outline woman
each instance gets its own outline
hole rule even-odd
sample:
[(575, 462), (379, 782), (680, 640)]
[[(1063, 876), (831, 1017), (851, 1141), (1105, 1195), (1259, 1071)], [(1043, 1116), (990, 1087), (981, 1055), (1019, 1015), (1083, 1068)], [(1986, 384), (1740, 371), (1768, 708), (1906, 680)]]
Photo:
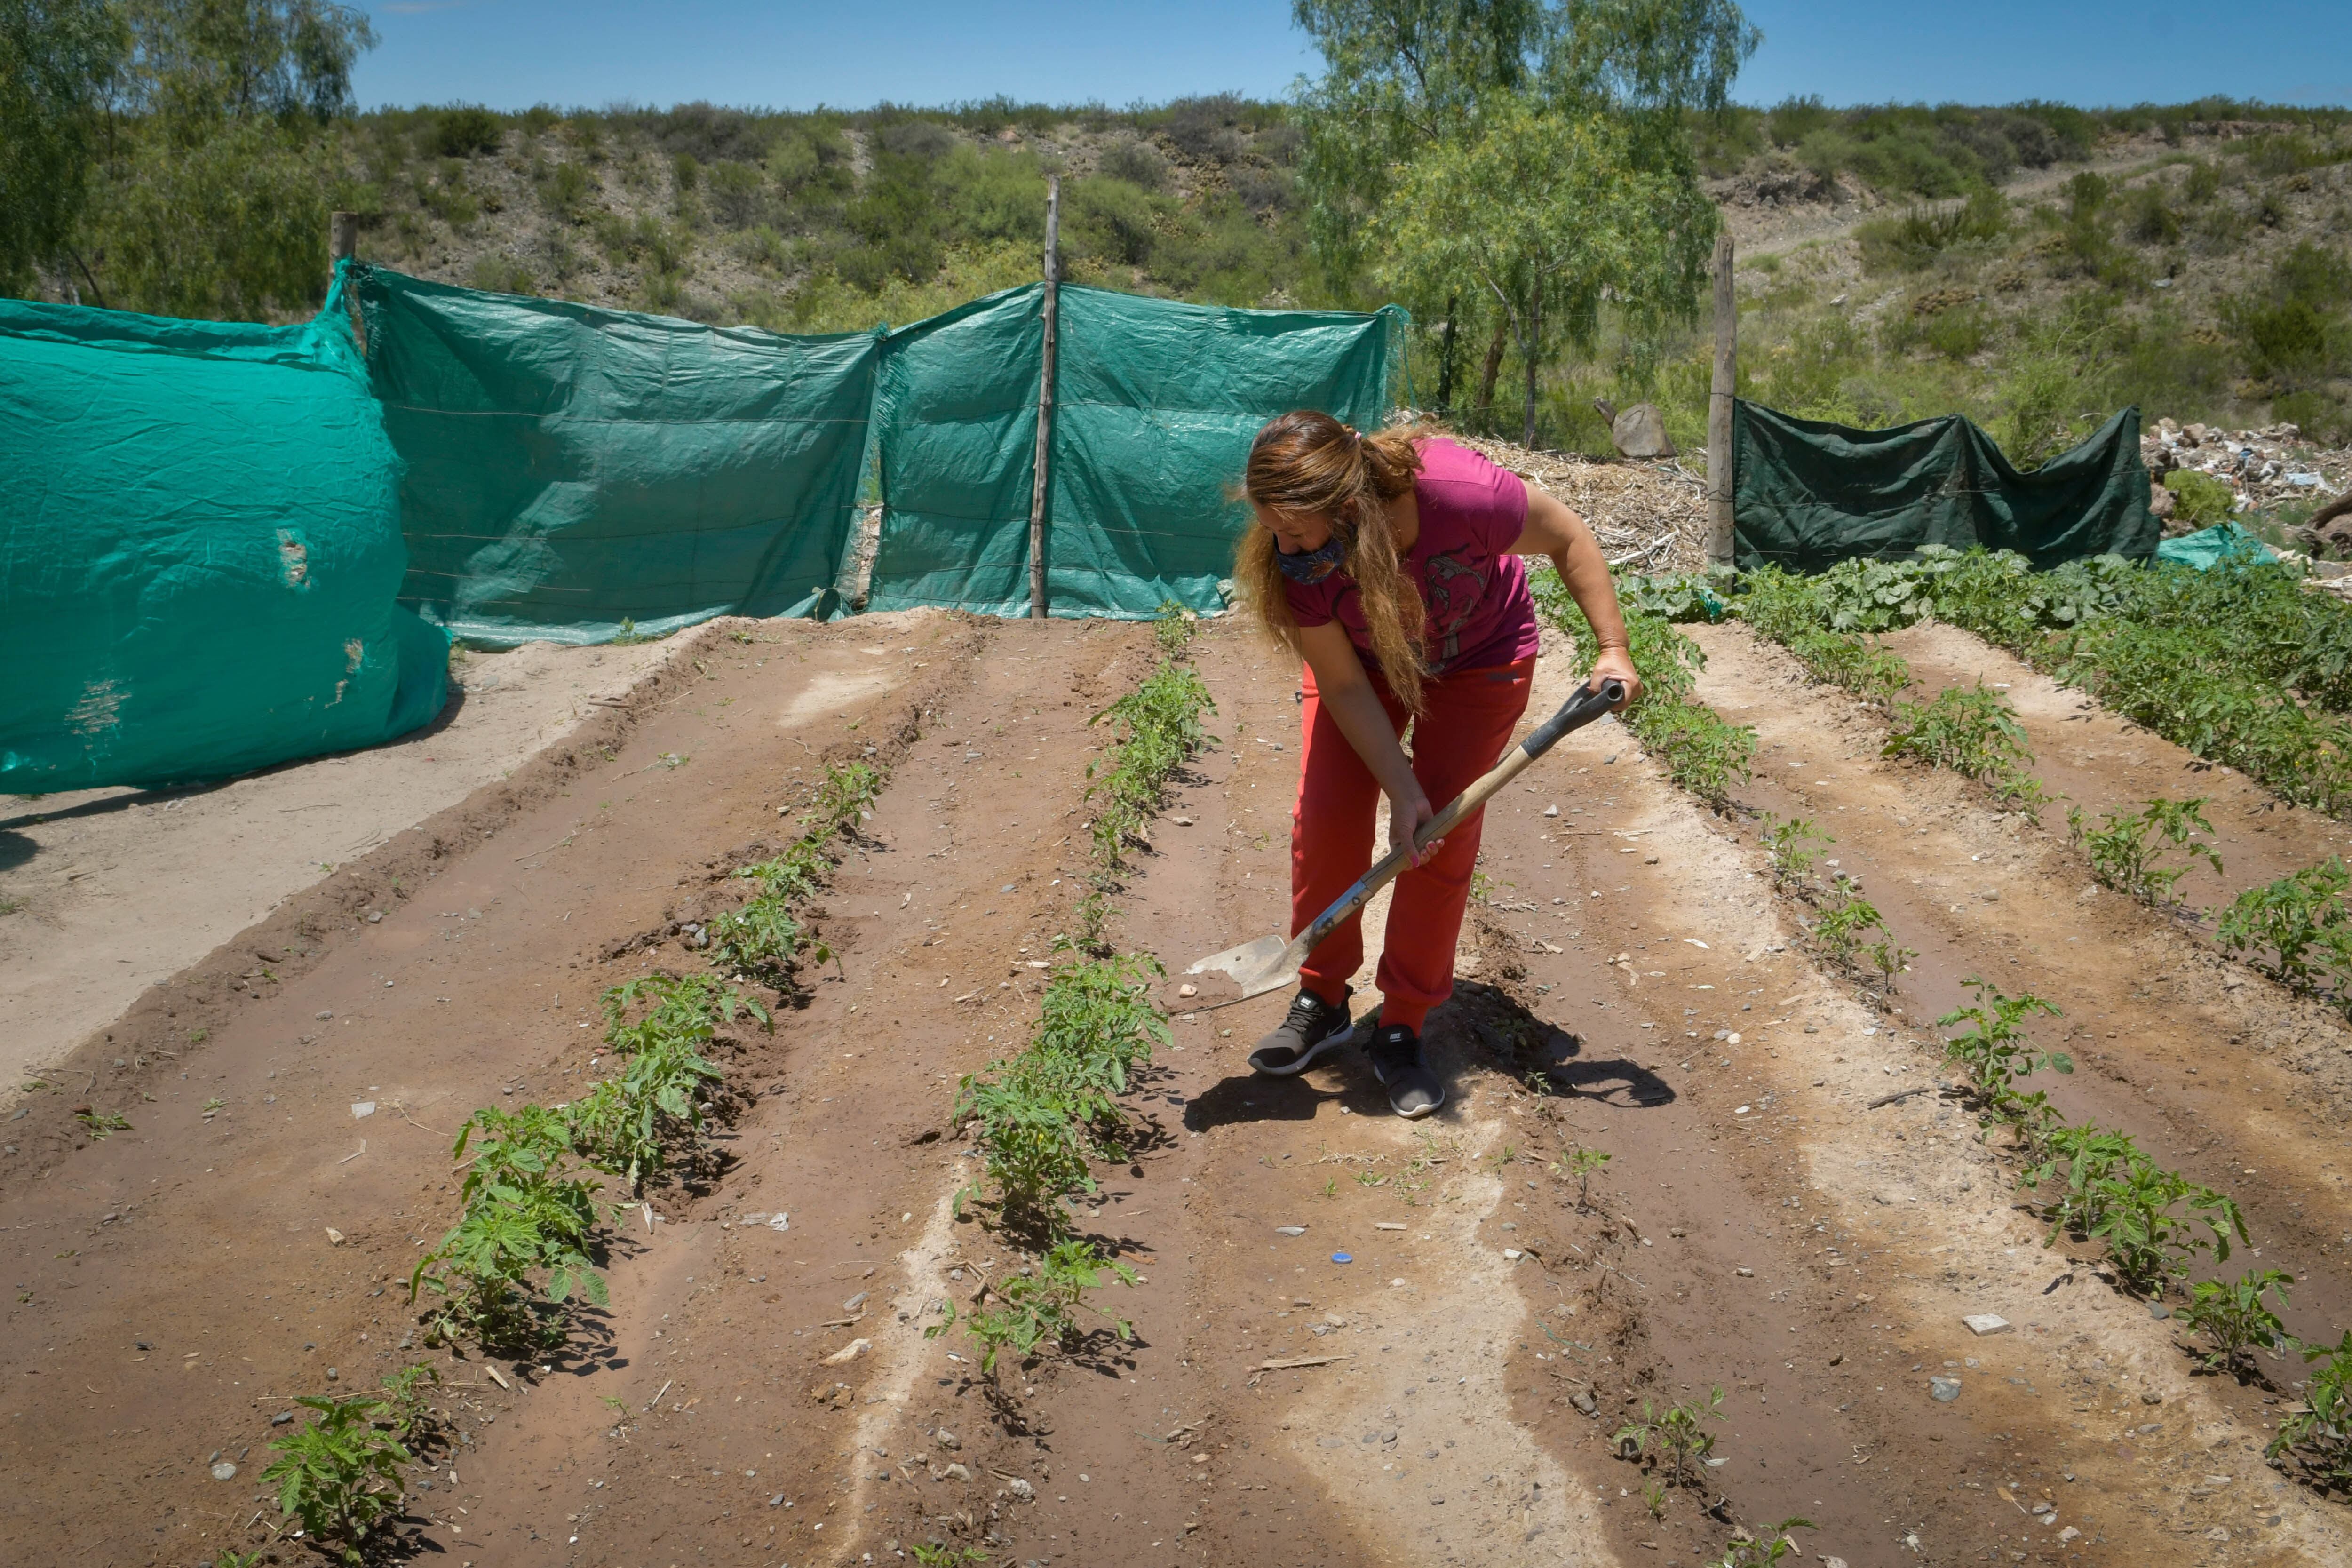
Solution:
[[(1256, 517), (1238, 548), (1235, 577), (1263, 628), (1305, 660), (1300, 782), (1293, 825), (1292, 933), (1301, 931), (1369, 868), (1379, 796), (1387, 795), (1391, 843), (1408, 846), (1419, 826), (1499, 759), (1528, 702), (1539, 639), (1523, 555), (1548, 555), (1600, 640), (1591, 682), (1623, 680), (1629, 702), (1640, 689), (1606, 563), (1584, 521), (1560, 502), (1465, 447), (1420, 427), (1391, 427), (1366, 436), (1321, 413), (1301, 410), (1275, 418), (1255, 438), (1242, 486)], [(1427, 1012), (1450, 995), (1454, 949), (1478, 847), (1483, 811), (1423, 849), (1396, 882), (1376, 984), (1382, 1000), (1366, 1023), (1367, 1055), (1396, 1112), (1415, 1119), (1442, 1106), (1445, 1089), (1422, 1059), (1419, 1035)], [(1363, 958), (1360, 918), (1339, 927), (1301, 965), (1301, 988), (1285, 1020), (1248, 1058), (1260, 1074), (1293, 1075), (1350, 1037), (1350, 980)], [(1409, 719), (1414, 728), (1412, 757), (1401, 743)]]

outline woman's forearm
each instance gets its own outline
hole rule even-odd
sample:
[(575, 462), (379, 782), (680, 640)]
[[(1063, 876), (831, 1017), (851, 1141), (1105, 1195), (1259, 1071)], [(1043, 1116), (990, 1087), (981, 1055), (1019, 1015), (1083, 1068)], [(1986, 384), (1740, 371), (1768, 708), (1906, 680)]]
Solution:
[(1580, 526), (1574, 531), (1567, 548), (1549, 556), (1559, 577), (1591, 627), (1601, 648), (1626, 649), (1630, 643), (1607, 562), (1590, 529)]
[(1321, 692), (1318, 698), (1355, 752), (1391, 798), (1409, 797), (1420, 788), (1409, 761), (1381, 702), (1368, 682), (1356, 682)]

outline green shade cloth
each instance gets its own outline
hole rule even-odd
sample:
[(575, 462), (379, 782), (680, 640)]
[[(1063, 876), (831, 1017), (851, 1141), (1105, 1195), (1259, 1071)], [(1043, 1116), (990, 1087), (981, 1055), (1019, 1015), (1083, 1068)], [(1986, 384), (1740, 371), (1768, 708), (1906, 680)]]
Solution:
[(866, 609), (881, 611), (938, 605), (991, 616), (1024, 616), (1028, 611), (1028, 532), (1034, 482), (1037, 403), (1042, 363), (1042, 284), (992, 294), (887, 335), (873, 404), (873, 440), (884, 512)]
[(1375, 314), (1255, 310), (1206, 307), (1067, 286), (1061, 289), (1056, 417), (1051, 477), (1048, 598), (1054, 615), (1147, 617), (1170, 600), (1202, 614), (1223, 608), (1217, 584), (1231, 575), (1235, 540), (1249, 520), (1246, 505), (1226, 495), (1242, 476), (1251, 440), (1268, 419), (1297, 408), (1316, 408), (1364, 430), (1378, 428), (1389, 405), (1390, 367), (1403, 347), (1402, 312), (1392, 308)]
[(797, 337), (464, 289), (364, 266), (353, 269), (364, 319), (367, 364), (392, 442), (407, 466), (399, 498), (412, 560), (402, 600), (461, 637), (491, 647), (536, 640), (606, 642), (631, 621), (639, 634), (663, 634), (719, 615), (795, 616), (825, 610), (851, 528), (877, 354), (875, 333)]
[(394, 602), (406, 563), (398, 511), (398, 465), (351, 339), (346, 297), (340, 280), (316, 321), (289, 329), (173, 321), (82, 308), (0, 300), (0, 791), (26, 794), (110, 785), (152, 785), (217, 778), (320, 752), (376, 744), (432, 721), (446, 698), (446, 638)]
[(2225, 522), (2185, 535), (2162, 541), (2154, 552), (2156, 560), (2205, 570), (2226, 560), (2239, 559), (2258, 563), (2276, 560), (2278, 553), (2257, 537), (2234, 522)]
[(2125, 408), (2085, 441), (2029, 473), (2018, 470), (1979, 426), (1956, 415), (1869, 431), (1794, 417), (1739, 399), (1734, 407), (1736, 563), (1742, 571), (1767, 564), (1814, 573), (1852, 556), (1902, 558), (1927, 543), (2015, 551), (2042, 570), (2078, 558), (2111, 553), (2144, 561), (2156, 550), (2160, 530), (2150, 510), (2149, 479), (2138, 452), (2139, 411)]
[[(1151, 617), (1170, 600), (1200, 613), (1216, 613), (1246, 510), (1225, 493), (1240, 479), (1252, 437), (1269, 417), (1296, 408), (1317, 407), (1366, 429), (1381, 423), (1402, 344), (1402, 310), (1360, 313), (1249, 310), (1200, 306), (1064, 285), (1058, 300), (1056, 402), (1048, 491), (1047, 598), (1055, 616)], [(876, 399), (874, 440), (885, 510), (867, 609), (942, 605), (1000, 616), (1027, 614), (1037, 388), (1042, 367), (1042, 284), (1001, 292), (889, 335)]]

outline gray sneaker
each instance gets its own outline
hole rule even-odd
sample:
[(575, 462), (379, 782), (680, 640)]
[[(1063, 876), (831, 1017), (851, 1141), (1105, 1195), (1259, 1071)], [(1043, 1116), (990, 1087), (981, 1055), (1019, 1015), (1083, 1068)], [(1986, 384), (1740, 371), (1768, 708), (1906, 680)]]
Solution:
[(1417, 1120), (1441, 1108), (1446, 1098), (1443, 1082), (1423, 1062), (1416, 1032), (1405, 1026), (1386, 1026), (1376, 1028), (1365, 1048), (1376, 1079), (1385, 1088), (1391, 1108), (1402, 1117)]
[(1247, 1061), (1254, 1071), (1263, 1076), (1292, 1076), (1303, 1071), (1318, 1058), (1346, 1043), (1353, 1028), (1347, 1003), (1351, 991), (1335, 1006), (1302, 986), (1281, 1026), (1263, 1038)]

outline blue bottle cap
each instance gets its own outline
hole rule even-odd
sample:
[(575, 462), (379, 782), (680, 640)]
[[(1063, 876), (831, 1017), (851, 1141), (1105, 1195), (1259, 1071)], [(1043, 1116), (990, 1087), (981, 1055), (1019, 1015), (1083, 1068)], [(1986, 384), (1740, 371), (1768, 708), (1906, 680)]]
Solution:
[(1346, 1252), (1337, 1252), (1332, 1255), (1331, 1259), (1335, 1264), (1347, 1264), (1352, 1262), (1351, 1255)]

